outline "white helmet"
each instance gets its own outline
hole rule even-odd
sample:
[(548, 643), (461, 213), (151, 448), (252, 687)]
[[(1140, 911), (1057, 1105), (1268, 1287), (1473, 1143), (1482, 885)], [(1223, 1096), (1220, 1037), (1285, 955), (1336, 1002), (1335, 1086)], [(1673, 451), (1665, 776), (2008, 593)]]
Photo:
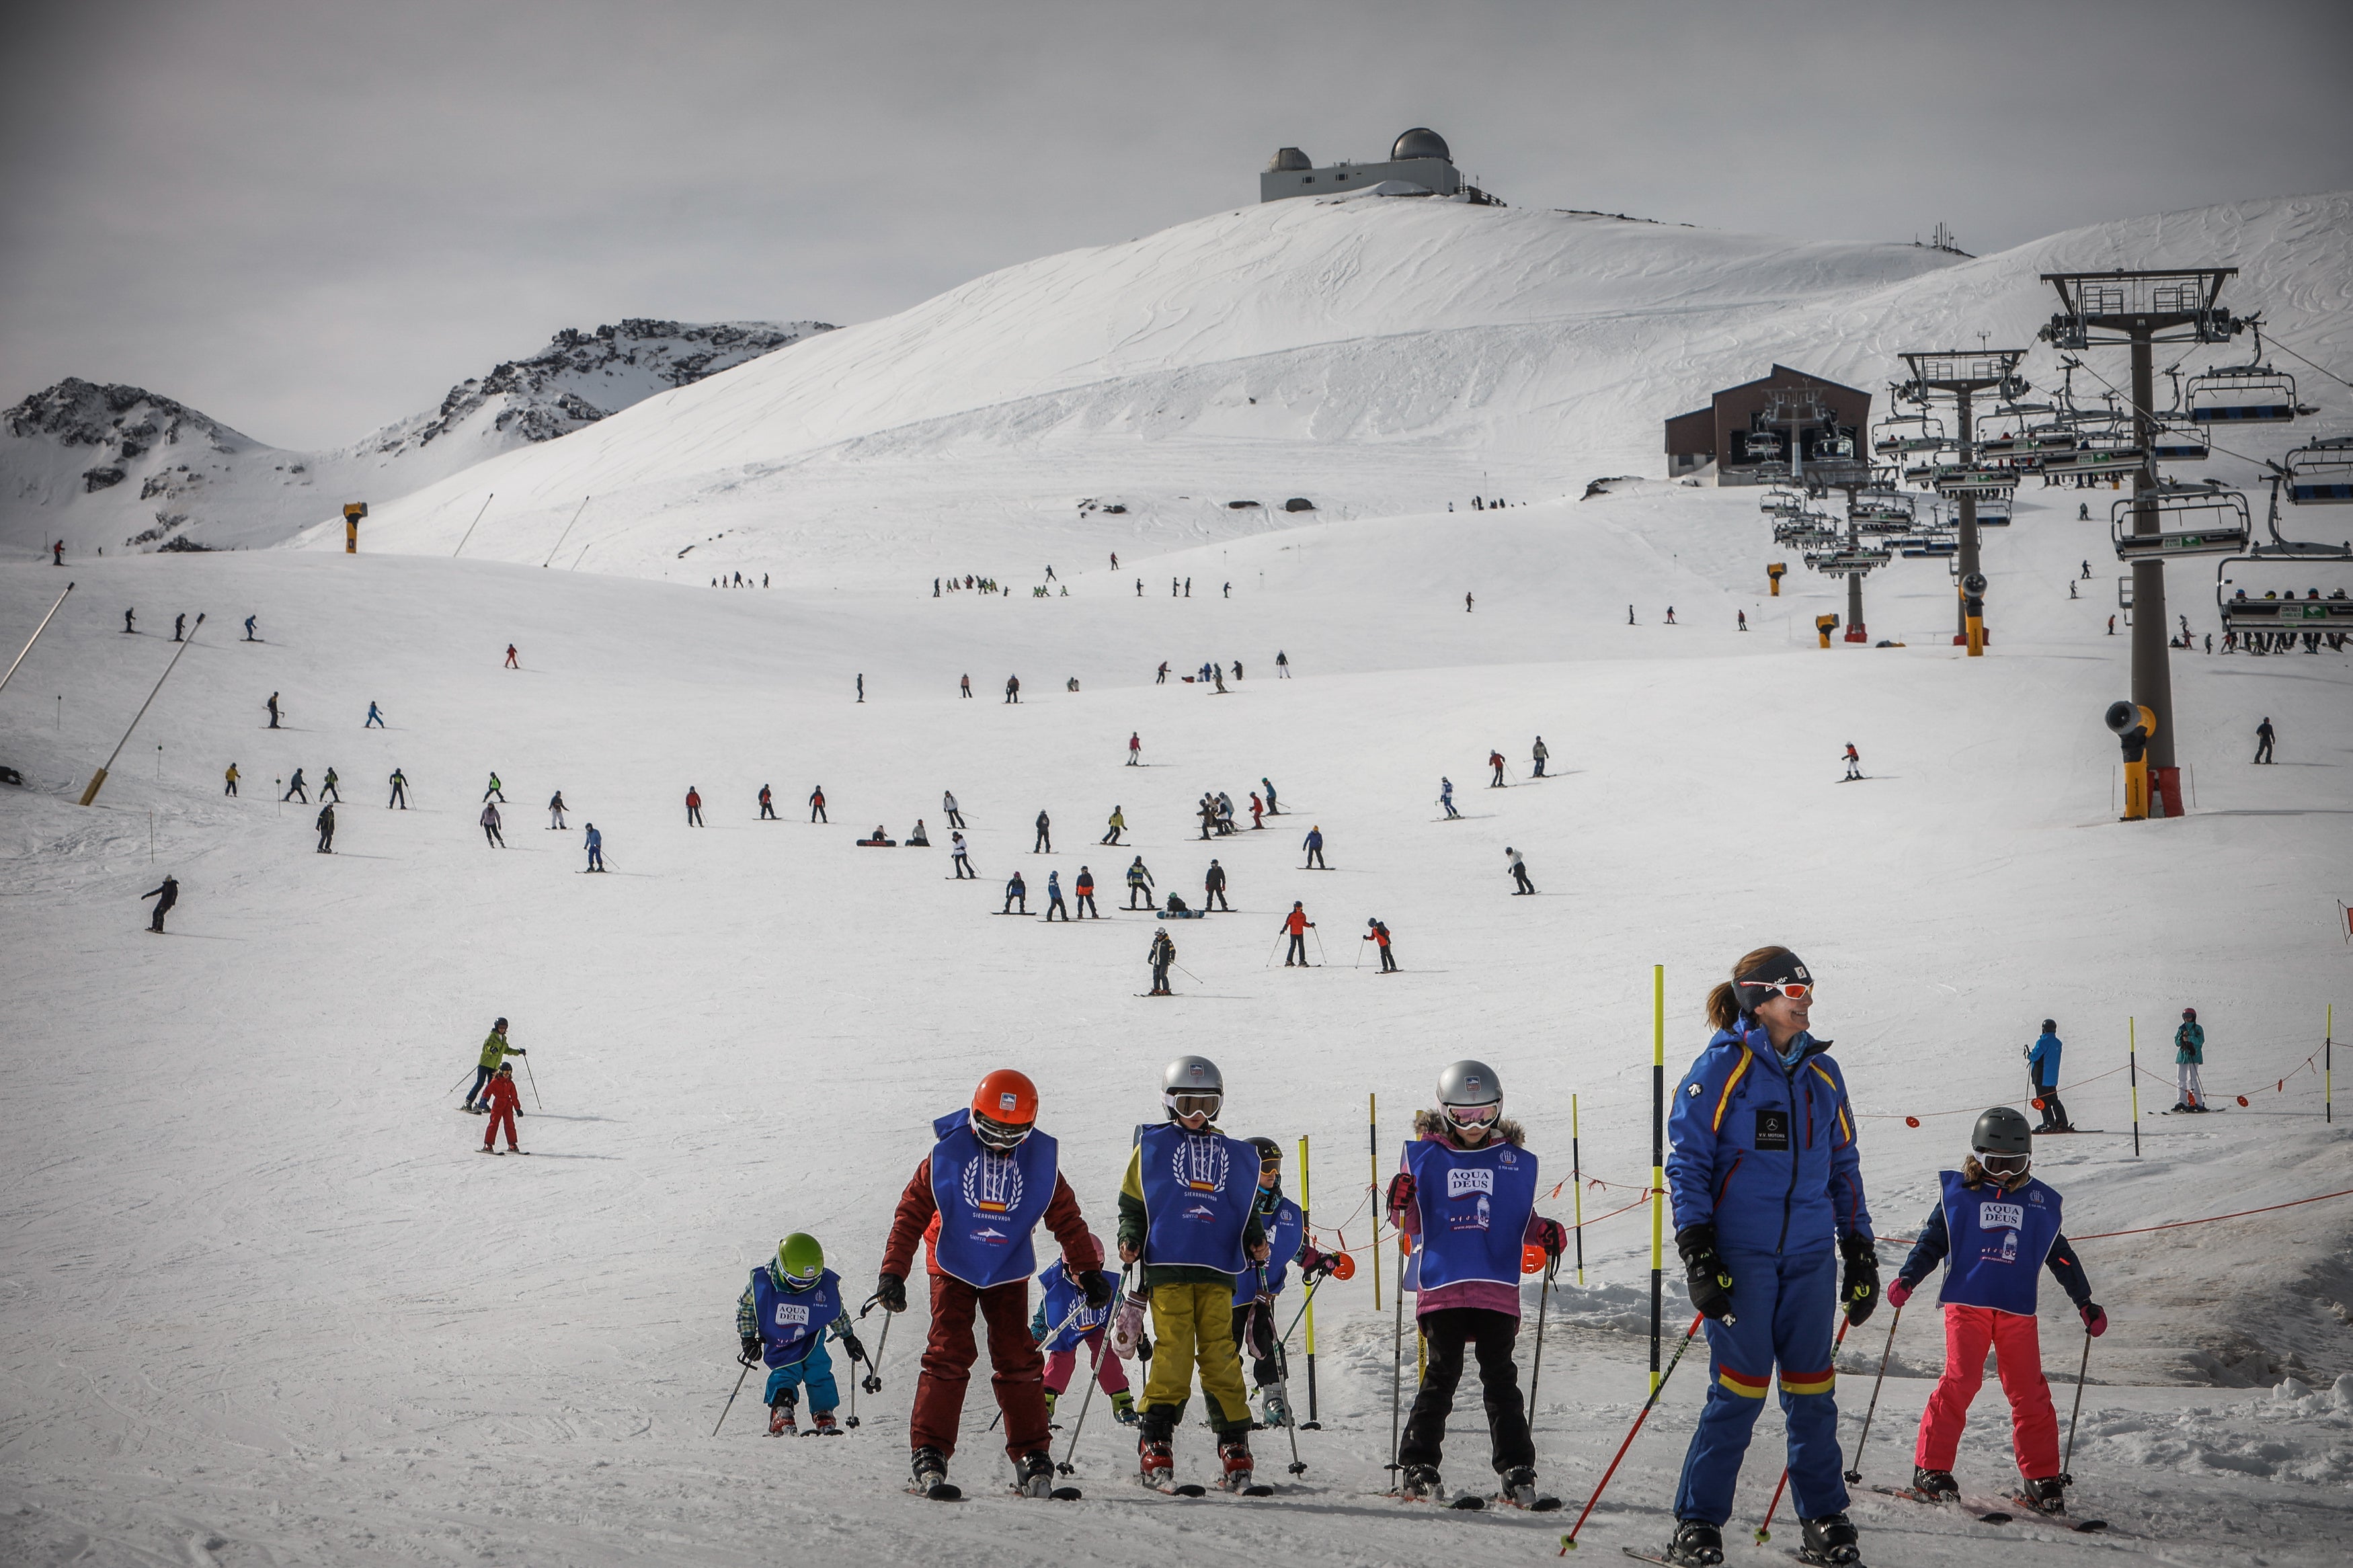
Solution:
[(1163, 1100), (1165, 1110), (1171, 1120), (1205, 1112), (1213, 1121), (1222, 1108), (1223, 1077), (1216, 1065), (1205, 1057), (1188, 1055), (1174, 1059), (1164, 1071)]
[(1457, 1127), (1491, 1127), (1499, 1117), (1503, 1093), (1499, 1079), (1492, 1068), (1472, 1058), (1454, 1062), (1441, 1071), (1437, 1085), (1438, 1102), (1448, 1121)]

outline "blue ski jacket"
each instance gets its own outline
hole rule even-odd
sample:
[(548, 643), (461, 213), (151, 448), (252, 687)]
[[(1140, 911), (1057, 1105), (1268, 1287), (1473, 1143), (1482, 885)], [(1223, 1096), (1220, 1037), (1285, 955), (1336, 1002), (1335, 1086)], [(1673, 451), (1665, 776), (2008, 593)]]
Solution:
[(2040, 1035), (2028, 1052), (2028, 1061), (2035, 1081), (2041, 1084), (2056, 1087), (2059, 1078), (2063, 1042), (2053, 1034), (2046, 1032)]
[(1827, 1053), (1830, 1043), (1801, 1035), (1802, 1051), (1795, 1068), (1784, 1068), (1762, 1026), (1717, 1031), (1678, 1087), (1668, 1120), (1672, 1146), (1666, 1163), (1675, 1228), (1712, 1223), (1720, 1247), (1797, 1254), (1831, 1247), (1834, 1237), (1870, 1237), (1873, 1230), (1863, 1196), (1853, 1116), (1841, 1069)]

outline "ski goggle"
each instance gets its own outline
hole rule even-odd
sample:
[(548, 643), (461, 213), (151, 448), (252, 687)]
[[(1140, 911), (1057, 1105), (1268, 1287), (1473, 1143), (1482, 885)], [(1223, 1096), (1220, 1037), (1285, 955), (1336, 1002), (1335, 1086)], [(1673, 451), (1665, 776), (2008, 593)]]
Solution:
[(1977, 1156), (1979, 1164), (1989, 1174), (2004, 1178), (2023, 1174), (2031, 1166), (2031, 1153), (2000, 1153), (1979, 1152)]
[(1500, 1101), (1482, 1105), (1472, 1106), (1447, 1105), (1442, 1109), (1449, 1121), (1461, 1127), (1491, 1127), (1500, 1119)]
[(1009, 1151), (1023, 1142), (1033, 1130), (1033, 1124), (1013, 1124), (999, 1121), (976, 1111), (972, 1113), (972, 1125), (976, 1136), (985, 1146), (1000, 1151)]
[(1209, 1093), (1164, 1093), (1164, 1104), (1168, 1110), (1180, 1120), (1201, 1116), (1214, 1120), (1221, 1108), (1222, 1094)]
[(1767, 993), (1768, 996), (1757, 998), (1761, 1000), (1769, 999), (1769, 994), (1776, 994), (1792, 1000), (1804, 1000), (1810, 996), (1813, 988), (1809, 983), (1782, 983), (1761, 981), (1745, 980), (1737, 983), (1743, 989)]

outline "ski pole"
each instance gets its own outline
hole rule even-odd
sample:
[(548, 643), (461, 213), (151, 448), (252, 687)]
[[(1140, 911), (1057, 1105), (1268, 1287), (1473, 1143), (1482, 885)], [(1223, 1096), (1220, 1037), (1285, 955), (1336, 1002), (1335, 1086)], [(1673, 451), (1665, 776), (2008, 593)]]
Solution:
[(535, 1110), (543, 1110), (543, 1104), (537, 1094), (535, 1084), (535, 1079), (533, 1075), (531, 1066), (525, 1055), (526, 1076), (533, 1093)]
[(2088, 1369), (2088, 1359), (2093, 1336), (2087, 1326), (2082, 1360), (2080, 1364), (2067, 1443), (2060, 1479), (2063, 1487), (2074, 1484), (2071, 1471), (2073, 1448), (2080, 1413), (2083, 1390)]
[(445, 1099), (448, 1092), (455, 1092), (465, 1084), (467, 1076), (477, 1069), (467, 1069), (461, 1073), (460, 1079), (453, 1085), (451, 1090), (445, 1092)]
[[(1083, 1392), (1079, 1414), (1074, 1423), (1063, 1461), (1056, 1466), (1058, 1472), (1063, 1475), (1073, 1474), (1075, 1447), (1083, 1425), (1094, 1388), (1099, 1379), (1103, 1342), (1099, 1338), (1092, 1350), (1087, 1373), (1087, 1387)], [(1124, 1286), (1124, 1269), (1123, 1275), (1123, 1289)]]
[[(1401, 1468), (1398, 1461), (1401, 1441), (1401, 1360), (1404, 1282), (1401, 1262), (1394, 1311), (1392, 1378), (1392, 1455), (1387, 1468), (1392, 1474), (1392, 1493), (1401, 1489)], [(1406, 1254), (1410, 1243), (1400, 1231), (1398, 1237), (1401, 1256)]]
[(1564, 1535), (1558, 1555), (1564, 1556), (1577, 1545), (1576, 1538), (1651, 1411), (1656, 1405), (1666, 1384), (1704, 1321), (1704, 1314), (1695, 1314), (1689, 1330), (1651, 1391), (1629, 1433), (1570, 1531)]
[(1325, 961), (1324, 951), (1321, 943), (1320, 931), (1316, 931), (1311, 921), (1310, 929), (1314, 934), (1318, 954), (1318, 966), (1322, 966)]
[(1540, 1293), (1539, 1309), (1535, 1346), (1532, 1361), (1527, 1406), (1530, 1425), (1532, 1430), (1535, 1415), (1535, 1395), (1541, 1371), (1541, 1359), (1546, 1309), (1558, 1262), (1556, 1256), (1548, 1256), (1545, 1270), (1544, 1285)]
[(1174, 964), (1172, 960), (1172, 965), (1197, 984), (1203, 984), (1193, 973), (1180, 964)]
[(1866, 1416), (1857, 1441), (1854, 1456), (1854, 1468), (1845, 1472), (1845, 1479), (1851, 1483), (1859, 1483), (1862, 1478), (1860, 1461), (1875, 1411), (1876, 1403), (1892, 1352), (1893, 1342), (1903, 1309), (1899, 1305), (1891, 1320), (1885, 1348), (1866, 1411)]
[[(1050, 1330), (1045, 1339), (1039, 1342), (1042, 1344), (1051, 1344), (1088, 1306), (1082, 1291), (1071, 1310), (1060, 1322)], [(1003, 1412), (1001, 1408), (993, 1416), (987, 1430), (994, 1431), (998, 1422), (1002, 1419)]]
[[(879, 1393), (882, 1386), (879, 1374), (880, 1363), (887, 1347), (887, 1342), (892, 1324), (897, 1314), (887, 1311), (882, 1333), (879, 1336), (875, 1352), (868, 1362), (869, 1371), (860, 1381), (866, 1392), (870, 1394)], [(861, 1305), (860, 1315), (861, 1320), (880, 1300), (879, 1292)]]
[(715, 1425), (712, 1436), (715, 1438), (724, 1420), (748, 1375), (752, 1364), (749, 1361), (744, 1363), (738, 1381), (727, 1402), (718, 1421)]
[[(1755, 1538), (1760, 1545), (1770, 1541), (1769, 1527), (1778, 1511), (1778, 1506), (1787, 1486), (1788, 1476), (1788, 1469), (1786, 1464), (1777, 1486), (1764, 1522), (1755, 1531)], [(1833, 1342), (1833, 1363), (1849, 1325), (1842, 1315), (1838, 1332)]]
[(1279, 932), (1277, 942), (1268, 959), (1262, 968), (1271, 969), (1275, 956), (1282, 952), (1284, 942), (1283, 935)]
[[(1273, 1360), (1276, 1371), (1277, 1387), (1282, 1400), (1285, 1415), (1284, 1428), (1289, 1440), (1292, 1458), (1287, 1472), (1294, 1477), (1303, 1473), (1306, 1467), (1299, 1457), (1296, 1440), (1297, 1415), (1292, 1405), (1288, 1391), (1283, 1348), (1279, 1341), (1274, 1347)], [(1264, 1264), (1261, 1263), (1255, 1266), (1261, 1296), (1253, 1308), (1261, 1325), (1271, 1327), (1271, 1321), (1266, 1311), (1271, 1300)]]

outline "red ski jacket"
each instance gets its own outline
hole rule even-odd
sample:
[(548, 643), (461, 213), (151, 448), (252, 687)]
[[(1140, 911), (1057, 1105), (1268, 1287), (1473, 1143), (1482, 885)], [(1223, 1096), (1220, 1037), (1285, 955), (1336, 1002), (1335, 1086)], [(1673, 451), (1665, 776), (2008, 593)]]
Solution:
[(492, 1112), (519, 1110), (519, 1091), (512, 1078), (493, 1076), (477, 1103), (486, 1104)]

